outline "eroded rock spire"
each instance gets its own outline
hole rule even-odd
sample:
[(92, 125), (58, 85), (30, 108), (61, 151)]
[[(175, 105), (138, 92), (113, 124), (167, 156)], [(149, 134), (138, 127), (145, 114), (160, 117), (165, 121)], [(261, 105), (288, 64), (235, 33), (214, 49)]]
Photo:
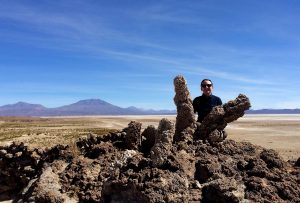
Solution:
[(195, 127), (195, 117), (193, 108), (192, 103), (192, 101), (189, 90), (188, 91), (187, 83), (183, 76), (180, 75), (175, 77), (174, 82), (175, 94), (174, 101), (176, 105), (177, 109), (177, 115), (176, 119), (175, 130), (174, 141), (182, 141), (188, 139), (189, 139), (190, 135), (193, 134)]

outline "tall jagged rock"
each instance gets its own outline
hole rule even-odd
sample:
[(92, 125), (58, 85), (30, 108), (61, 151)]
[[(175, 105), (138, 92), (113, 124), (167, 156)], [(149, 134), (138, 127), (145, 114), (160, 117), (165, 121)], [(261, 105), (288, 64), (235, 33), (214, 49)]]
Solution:
[(192, 101), (189, 90), (188, 91), (187, 83), (183, 76), (180, 75), (175, 77), (174, 82), (175, 94), (174, 101), (176, 105), (177, 109), (177, 115), (176, 119), (175, 130), (174, 141), (176, 142), (185, 140), (189, 139), (191, 134), (193, 134), (196, 126), (195, 125), (195, 117), (193, 108), (192, 103)]

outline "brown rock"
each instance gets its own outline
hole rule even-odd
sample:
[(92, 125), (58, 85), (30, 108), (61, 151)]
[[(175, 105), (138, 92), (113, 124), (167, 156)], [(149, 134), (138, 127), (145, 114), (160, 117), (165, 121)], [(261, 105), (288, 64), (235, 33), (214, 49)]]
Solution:
[(123, 130), (126, 132), (125, 139), (126, 148), (129, 149), (138, 149), (141, 144), (142, 140), (141, 135), (141, 128), (142, 124), (138, 122), (134, 121), (132, 121), (127, 125), (129, 126), (125, 129)]
[[(53, 171), (52, 167), (48, 166), (43, 171), (38, 180), (33, 184), (32, 188), (28, 193), (24, 194), (25, 198), (27, 195), (28, 199), (28, 200), (25, 201), (34, 202), (48, 202), (52, 203), (65, 202), (77, 202), (76, 200), (69, 197), (65, 194), (61, 192), (62, 185), (60, 183), (59, 179), (59, 175)], [(66, 165), (66, 163), (60, 163), (60, 166), (55, 169), (59, 171), (63, 170)]]
[(245, 194), (244, 193), (245, 185), (241, 182), (236, 181), (234, 178), (230, 178), (223, 176), (219, 176), (221, 177), (205, 185), (202, 190), (203, 199), (202, 200), (203, 202), (218, 203), (224, 203), (228, 202), (235, 203), (242, 202), (244, 199)]
[(271, 149), (267, 150), (268, 149), (265, 149), (261, 152), (260, 157), (263, 161), (264, 160), (268, 167), (269, 168), (274, 168), (272, 167), (281, 168), (284, 166), (284, 162), (282, 160), (279, 156), (277, 152)]
[(152, 162), (154, 167), (158, 167), (163, 165), (166, 161), (171, 149), (173, 140), (174, 131), (175, 131), (173, 123), (167, 119), (162, 119), (159, 124), (155, 140), (155, 143), (150, 152)]
[(196, 126), (195, 125), (195, 117), (190, 94), (187, 85), (186, 81), (183, 76), (176, 76), (174, 80), (175, 94), (174, 101), (176, 105), (177, 109), (177, 114), (175, 128), (176, 128), (174, 138), (174, 142), (186, 140), (188, 136), (191, 136), (191, 134), (185, 132), (188, 127), (190, 132), (192, 129), (192, 135)]
[(143, 131), (142, 136), (142, 142), (141, 151), (147, 155), (149, 154), (152, 147), (154, 146), (155, 142), (155, 138), (157, 133), (157, 129), (152, 125), (150, 125)]
[(201, 124), (197, 124), (197, 130), (195, 131), (194, 138), (197, 139), (207, 140), (211, 143), (214, 143), (223, 141), (227, 136), (227, 135), (224, 131), (224, 129), (227, 125), (227, 123), (231, 122), (239, 118), (244, 115), (245, 110), (249, 109), (250, 107), (250, 102), (248, 98), (244, 95), (240, 94), (235, 100), (231, 101), (228, 102), (221, 106), (217, 106), (213, 108), (211, 112), (204, 118)]

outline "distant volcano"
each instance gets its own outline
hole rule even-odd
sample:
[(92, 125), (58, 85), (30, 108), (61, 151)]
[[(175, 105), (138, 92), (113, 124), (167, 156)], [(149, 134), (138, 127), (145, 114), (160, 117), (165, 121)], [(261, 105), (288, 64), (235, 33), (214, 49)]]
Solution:
[(150, 109), (146, 110), (137, 108), (132, 106), (127, 108), (123, 108), (109, 103), (100, 99), (88, 99), (86, 100), (81, 100), (75, 103), (55, 108), (47, 108), (39, 104), (32, 104), (23, 102), (19, 102), (15, 104), (11, 104), (2, 106), (0, 106), (0, 116), (72, 116), (79, 115), (77, 116), (86, 115), (147, 115), (170, 114), (176, 114), (176, 110), (154, 110)]

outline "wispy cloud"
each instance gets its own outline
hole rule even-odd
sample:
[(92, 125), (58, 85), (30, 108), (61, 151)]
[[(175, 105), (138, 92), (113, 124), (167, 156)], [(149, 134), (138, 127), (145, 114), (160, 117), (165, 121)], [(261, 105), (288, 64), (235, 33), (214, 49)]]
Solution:
[(201, 68), (195, 67), (193, 68), (184, 68), (184, 72), (192, 75), (199, 76), (204, 76), (202, 75), (211, 76), (217, 78), (225, 79), (231, 81), (236, 81), (253, 84), (261, 85), (266, 84), (270, 85), (274, 84), (274, 82), (262, 79), (254, 79), (246, 77), (242, 75), (237, 74), (230, 72), (218, 71), (220, 70), (214, 71), (208, 68)]
[[(28, 41), (32, 40), (32, 44), (49, 48), (51, 47), (55, 49), (72, 50), (76, 49), (90, 53), (96, 56), (102, 53), (115, 57), (127, 60), (131, 58), (133, 60), (147, 60), (169, 64), (182, 67), (194, 65), (195, 66), (201, 66), (201, 63), (209, 63), (217, 61), (213, 56), (218, 56), (219, 61), (223, 55), (222, 62), (223, 63), (234, 55), (240, 55), (241, 52), (228, 47), (220, 51), (216, 52), (220, 47), (217, 48), (216, 45), (207, 44), (205, 50), (200, 51), (206, 55), (206, 56), (196, 64), (191, 62), (196, 59), (187, 55), (196, 53), (199, 49), (191, 47), (189, 51), (179, 50), (173, 47), (171, 48), (167, 46), (156, 44), (143, 39), (138, 39), (132, 38), (129, 33), (124, 33), (108, 27), (100, 17), (93, 17), (93, 21), (91, 21), (91, 16), (83, 16), (79, 14), (67, 13), (67, 15), (58, 13), (43, 13), (38, 8), (21, 5), (14, 5), (14, 12), (7, 11), (0, 14), (1, 18), (12, 20), (32, 27), (37, 31), (53, 35), (49, 37), (41, 36), (26, 36), (26, 40), (19, 34), (20, 41)], [(180, 22), (180, 20), (188, 22), (194, 22), (191, 18), (187, 17), (187, 19), (178, 17), (178, 10), (170, 9), (165, 5), (161, 5), (163, 6), (146, 9), (146, 14), (151, 18), (156, 18), (152, 16), (160, 16), (162, 20), (172, 20)], [(269, 82), (250, 79), (244, 76), (222, 71), (214, 71), (211, 67), (203, 69), (197, 68), (200, 74), (213, 75), (220, 78), (252, 83), (264, 84)], [(128, 50), (124, 51), (114, 48), (111, 44), (107, 46), (107, 39), (111, 41), (122, 43), (127, 46), (132, 43), (136, 46), (151, 48), (159, 50), (160, 56), (154, 54), (140, 53), (130, 53)], [(180, 57), (163, 57), (162, 55), (168, 52), (176, 55), (185, 54)], [(174, 68), (178, 71), (190, 71), (184, 68)], [(182, 12), (187, 12), (187, 10), (183, 10)], [(164, 10), (169, 11), (164, 13)], [(216, 47), (215, 50), (211, 47)], [(232, 61), (238, 57), (236, 56)]]
[[(232, 84), (237, 85), (230, 90), (235, 93), (238, 88), (259, 96), (292, 93), (297, 91), (300, 65), (298, 58), (300, 51), (299, 22), (294, 21), (298, 15), (295, 9), (284, 4), (283, 7), (293, 12), (287, 12), (275, 3), (271, 5), (267, 2), (235, 2), (234, 6), (226, 3), (212, 1), (206, 2), (198, 1), (184, 2), (176, 1), (142, 2), (131, 5), (121, 2), (117, 5), (112, 3), (76, 1), (46, 1), (42, 3), (13, 1), (8, 1), (0, 6), (0, 43), (8, 47), (25, 47), (23, 51), (32, 63), (28, 65), (18, 62), (22, 65), (16, 69), (28, 69), (27, 76), (39, 69), (36, 56), (30, 56), (30, 50), (34, 49), (43, 52), (51, 60), (60, 60), (52, 57), (51, 53), (81, 60), (86, 62), (85, 71), (78, 71), (82, 66), (75, 64), (67, 66), (62, 62), (57, 62), (57, 67), (53, 66), (55, 70), (61, 69), (60, 77), (68, 78), (69, 85), (61, 86), (64, 90), (73, 93), (72, 87), (83, 93), (85, 88), (87, 93), (97, 90), (89, 85), (104, 85), (104, 80), (113, 81), (123, 81), (123, 90), (134, 91), (138, 88), (145, 91), (155, 90), (166, 93), (170, 85), (164, 85), (170, 77), (180, 74), (186, 75), (194, 82), (205, 76), (214, 78), (228, 87)], [(49, 84), (40, 85), (50, 92), (60, 86), (47, 87), (57, 82), (65, 83), (54, 78), (55, 72), (49, 70), (53, 67), (45, 62), (44, 69), (48, 69), (44, 74), (50, 77), (43, 76), (41, 71), (34, 77), (27, 77), (39, 84), (42, 78), (49, 79)], [(7, 54), (6, 60), (0, 62), (0, 69), (4, 75), (12, 73), (3, 69), (11, 67), (23, 57), (17, 54)], [(36, 88), (29, 82), (27, 88), (28, 92), (41, 92), (43, 88)], [(131, 82), (136, 80), (145, 84), (137, 86)], [(90, 69), (88, 61), (93, 61), (94, 65)], [(279, 84), (290, 84), (288, 89)], [(148, 85), (155, 80), (156, 85)], [(13, 77), (7, 77), (11, 79), (18, 83)], [(28, 82), (24, 77), (22, 81)], [(107, 67), (103, 68), (106, 61)], [(5, 79), (0, 85), (5, 84)], [(111, 84), (114, 88), (118, 85)]]

